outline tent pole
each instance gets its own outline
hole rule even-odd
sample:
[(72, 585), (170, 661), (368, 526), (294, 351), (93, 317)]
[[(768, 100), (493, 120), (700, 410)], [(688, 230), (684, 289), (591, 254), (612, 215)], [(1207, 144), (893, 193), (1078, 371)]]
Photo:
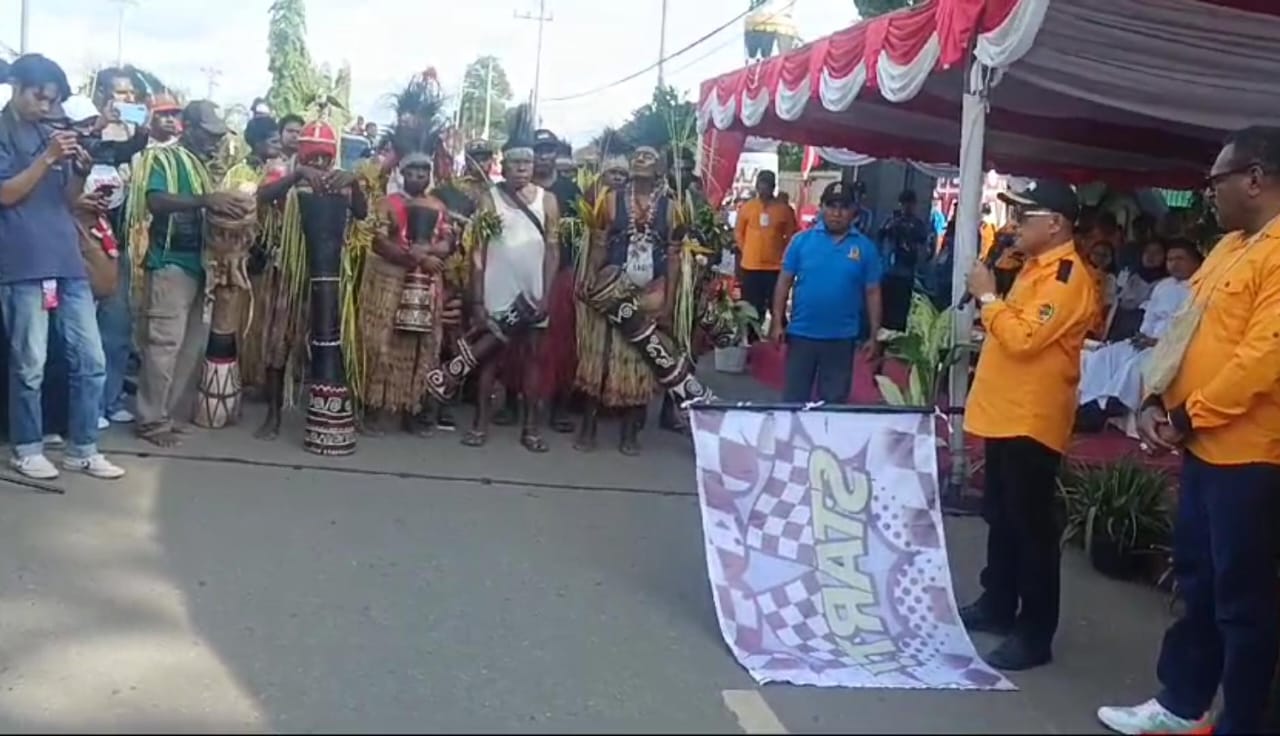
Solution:
[[(953, 298), (957, 303), (966, 291), (967, 275), (978, 255), (980, 217), (985, 175), (984, 142), (988, 92), (990, 88), (991, 71), (971, 56), (962, 105), (958, 204), (953, 260), (952, 287)], [(956, 309), (953, 316), (953, 343), (956, 347), (958, 359), (951, 364), (949, 379), (949, 403), (954, 407), (963, 407), (966, 402), (972, 353), (971, 335), (975, 309), (971, 300), (965, 307)], [(969, 477), (969, 463), (961, 415), (952, 415), (949, 421), (950, 476), (944, 506), (961, 508)]]

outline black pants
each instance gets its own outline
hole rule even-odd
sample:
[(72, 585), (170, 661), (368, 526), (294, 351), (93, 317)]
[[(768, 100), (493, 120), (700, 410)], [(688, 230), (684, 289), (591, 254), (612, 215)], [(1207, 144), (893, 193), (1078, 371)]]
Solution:
[(986, 566), (980, 577), (984, 591), (980, 603), (992, 617), (1013, 621), (1015, 634), (1037, 647), (1049, 647), (1058, 627), (1060, 595), (1060, 535), (1056, 502), (1056, 482), (1062, 454), (1028, 437), (985, 439), (985, 489), (982, 512), (989, 527)]
[(1278, 643), (1276, 558), (1277, 550), (1276, 520), (1280, 499), (1280, 466), (1257, 464), (1233, 466), (1210, 465), (1187, 452), (1182, 468), (1173, 542), (1174, 574), (1185, 606), (1181, 617), (1165, 632), (1157, 672), (1163, 689), (1157, 700), (1175, 715), (1198, 720), (1209, 708), (1220, 684), (1223, 692), (1222, 709), (1214, 734), (1260, 733), (1276, 664)]
[(819, 340), (788, 335), (783, 402), (804, 403), (810, 401), (816, 384), (818, 399), (829, 404), (844, 404), (848, 402), (852, 382), (855, 339)]
[[(766, 313), (770, 308), (779, 276), (779, 271), (759, 270), (751, 270), (743, 269), (740, 283), (742, 298), (756, 309), (760, 319), (764, 319)], [(779, 315), (775, 315), (774, 319), (781, 319)]]

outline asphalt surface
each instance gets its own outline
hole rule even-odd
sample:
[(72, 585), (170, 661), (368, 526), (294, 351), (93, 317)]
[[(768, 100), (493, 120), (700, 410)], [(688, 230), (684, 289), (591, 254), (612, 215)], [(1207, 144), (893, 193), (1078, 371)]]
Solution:
[[(601, 449), (591, 456), (574, 453), (565, 438), (552, 438), (552, 453), (536, 457), (519, 448), (514, 431), (499, 431), (482, 451), (462, 448), (455, 433), (424, 439), (399, 436), (363, 441), (356, 456), (340, 460), (311, 457), (302, 451), (296, 417), (276, 444), (257, 442), (244, 427), (194, 435), (177, 451), (152, 452), (121, 430), (112, 430), (103, 443), (131, 474), (117, 484), (67, 476), (61, 497), (0, 483), (0, 731), (464, 732), (906, 732), (1071, 733), (1099, 731), (1091, 716), (1096, 705), (1146, 697), (1159, 638), (1167, 617), (1164, 598), (1154, 591), (1102, 579), (1074, 555), (1067, 560), (1064, 621), (1054, 665), (1012, 678), (1022, 689), (1014, 693), (854, 691), (755, 685), (721, 641), (707, 585), (690, 450), (677, 438), (650, 431), (645, 456), (625, 459), (610, 448), (614, 427), (602, 428)], [(972, 596), (982, 549), (981, 521), (949, 520), (948, 537), (959, 598)]]

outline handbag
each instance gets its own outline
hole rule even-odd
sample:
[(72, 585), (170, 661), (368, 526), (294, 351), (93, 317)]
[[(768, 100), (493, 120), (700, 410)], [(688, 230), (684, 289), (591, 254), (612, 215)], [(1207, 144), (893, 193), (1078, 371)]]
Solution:
[(1208, 302), (1224, 278), (1230, 274), (1249, 250), (1251, 243), (1247, 243), (1230, 264), (1219, 272), (1212, 286), (1202, 300), (1193, 296), (1171, 319), (1166, 331), (1151, 349), (1141, 368), (1142, 385), (1145, 395), (1163, 394), (1176, 379), (1187, 350), (1202, 320)]

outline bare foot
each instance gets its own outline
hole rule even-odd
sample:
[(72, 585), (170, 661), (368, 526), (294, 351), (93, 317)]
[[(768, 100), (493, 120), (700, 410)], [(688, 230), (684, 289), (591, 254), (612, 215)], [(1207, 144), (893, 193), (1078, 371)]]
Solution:
[(373, 438), (379, 438), (385, 436), (386, 432), (382, 424), (382, 418), (380, 414), (369, 412), (357, 426), (357, 431), (362, 435)]
[(280, 429), (280, 418), (268, 416), (264, 422), (254, 433), (254, 437), (260, 440), (271, 441), (278, 438)]
[(581, 431), (573, 443), (573, 448), (578, 451), (587, 453), (592, 452), (596, 449), (597, 445), (596, 437), (593, 433), (589, 434)]

